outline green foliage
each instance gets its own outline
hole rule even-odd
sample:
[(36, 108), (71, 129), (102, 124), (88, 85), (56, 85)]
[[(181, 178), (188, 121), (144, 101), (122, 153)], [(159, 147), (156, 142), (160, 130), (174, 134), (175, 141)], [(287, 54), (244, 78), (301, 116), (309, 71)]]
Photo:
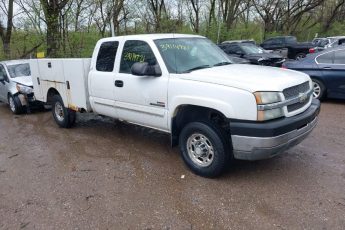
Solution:
[[(200, 24), (200, 34), (207, 37), (214, 42), (218, 43), (218, 30), (219, 30), (219, 42), (227, 40), (252, 39), (260, 43), (266, 38), (283, 35), (289, 35), (279, 31), (275, 31), (264, 34), (264, 29), (262, 23), (255, 21), (247, 23), (238, 23), (232, 28), (228, 30), (223, 22), (220, 26), (215, 20), (209, 27), (206, 22)], [(83, 30), (79, 32), (68, 32), (64, 39), (60, 39), (60, 48), (58, 53), (58, 57), (91, 57), (96, 42), (102, 37), (96, 27), (91, 27), (89, 31)], [(46, 52), (45, 35), (41, 35), (34, 31), (17, 29), (13, 31), (11, 46), (11, 59), (26, 58), (35, 57), (37, 52)], [(305, 26), (306, 28), (301, 27), (296, 29), (297, 33), (291, 35), (296, 35), (299, 41), (303, 41), (312, 40), (317, 33), (319, 37), (330, 36), (345, 35), (345, 24), (340, 22), (336, 22), (331, 25), (328, 31), (322, 32), (322, 25), (319, 23), (312, 26)], [(185, 22), (180, 22), (176, 20), (163, 20), (161, 23), (161, 30), (156, 32), (169, 33), (174, 33), (195, 34), (189, 24)], [(143, 21), (138, 23), (121, 31), (120, 35), (131, 34), (138, 34), (150, 32), (155, 32), (154, 28), (147, 28)], [(3, 51), (2, 43), (0, 43), (1, 52), (0, 53), (0, 60), (5, 59)], [(37, 49), (31, 49), (38, 45)], [(111, 34), (108, 30), (106, 34)]]
[(337, 21), (338, 22), (334, 22), (331, 27), (328, 31), (323, 33), (326, 36), (336, 36), (341, 35), (345, 36), (345, 24)]
[[(11, 59), (26, 58), (30, 58), (30, 54), (32, 53), (28, 52), (34, 47), (38, 45), (40, 45), (40, 47), (38, 47), (37, 51), (44, 51), (45, 49), (45, 45), (43, 41), (44, 39), (42, 36), (32, 31), (16, 30), (12, 32), (11, 47)], [(4, 53), (0, 52), (0, 60), (4, 60), (5, 58)], [(0, 43), (1, 49), (3, 52), (2, 44), (3, 43)]]

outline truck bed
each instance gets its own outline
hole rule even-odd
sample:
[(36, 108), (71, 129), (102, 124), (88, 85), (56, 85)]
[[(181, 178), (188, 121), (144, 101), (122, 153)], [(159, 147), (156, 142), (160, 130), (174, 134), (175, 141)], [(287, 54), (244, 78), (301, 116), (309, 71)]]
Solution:
[(88, 86), (88, 74), (89, 72), (91, 59), (77, 58), (71, 59), (36, 59), (30, 60), (30, 66), (34, 89), (34, 93), (37, 100), (47, 103), (49, 99), (48, 94), (50, 90), (57, 89), (64, 102), (65, 106), (76, 111), (90, 111), (91, 109), (89, 101)]

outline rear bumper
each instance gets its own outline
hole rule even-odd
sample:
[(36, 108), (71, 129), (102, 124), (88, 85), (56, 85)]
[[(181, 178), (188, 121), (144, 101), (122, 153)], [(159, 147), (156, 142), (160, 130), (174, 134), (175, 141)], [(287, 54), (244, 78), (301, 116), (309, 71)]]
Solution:
[(320, 101), (313, 99), (311, 106), (304, 112), (295, 116), (263, 123), (253, 122), (242, 122), (230, 121), (231, 135), (234, 156), (236, 159), (249, 160), (257, 160), (270, 158), (281, 153), (303, 141), (307, 137), (317, 124), (319, 111), (320, 111)]

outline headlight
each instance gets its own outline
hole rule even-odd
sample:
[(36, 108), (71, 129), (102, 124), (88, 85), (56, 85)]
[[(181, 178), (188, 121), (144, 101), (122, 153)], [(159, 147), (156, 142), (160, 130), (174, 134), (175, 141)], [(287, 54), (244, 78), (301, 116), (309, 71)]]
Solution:
[(282, 117), (284, 116), (284, 112), (282, 108), (266, 109), (259, 109), (260, 104), (261, 105), (266, 105), (281, 102), (280, 92), (255, 92), (254, 94), (258, 107), (257, 120), (260, 121), (264, 121)]
[(25, 94), (29, 94), (33, 93), (33, 88), (19, 84), (17, 84), (16, 87), (19, 92)]
[(254, 93), (256, 100), (257, 104), (268, 104), (272, 103), (279, 102), (281, 101), (280, 94), (277, 92), (256, 92)]

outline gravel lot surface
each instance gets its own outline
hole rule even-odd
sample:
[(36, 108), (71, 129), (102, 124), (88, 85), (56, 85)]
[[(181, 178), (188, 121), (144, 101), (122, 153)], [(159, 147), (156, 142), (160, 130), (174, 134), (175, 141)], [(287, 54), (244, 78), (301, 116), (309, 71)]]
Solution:
[(27, 115), (13, 116), (5, 104), (0, 103), (0, 229), (333, 229), (345, 229), (345, 102), (327, 101), (322, 103), (320, 118), (317, 127), (305, 141), (284, 154), (269, 160), (254, 162), (239, 162), (219, 179), (207, 179), (196, 176), (185, 167), (176, 148), (171, 149), (168, 135), (136, 126), (92, 115), (79, 115), (76, 127), (68, 130), (57, 127), (50, 112), (37, 112)]

